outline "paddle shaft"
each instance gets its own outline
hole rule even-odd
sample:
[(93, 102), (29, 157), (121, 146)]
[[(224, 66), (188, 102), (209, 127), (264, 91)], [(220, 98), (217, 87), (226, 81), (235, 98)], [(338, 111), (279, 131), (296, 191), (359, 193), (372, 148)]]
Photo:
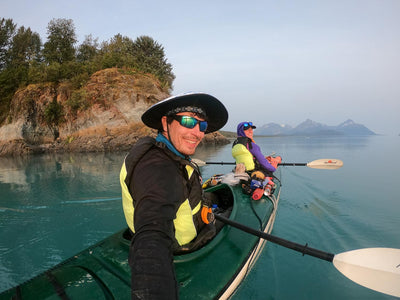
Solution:
[[(279, 163), (278, 166), (307, 166), (307, 163)], [(224, 162), (220, 161), (222, 162), (204, 162), (207, 164), (226, 165), (234, 165), (237, 163), (233, 162)]]
[(307, 245), (303, 245), (283, 239), (269, 234), (252, 228), (231, 220), (221, 215), (215, 214), (215, 218), (220, 221), (224, 223), (248, 233), (264, 239), (287, 248), (294, 250), (303, 254), (304, 255), (308, 255), (316, 257), (327, 261), (332, 262), (335, 255), (333, 254), (309, 247)]
[(307, 166), (307, 163), (279, 163), (278, 166)]

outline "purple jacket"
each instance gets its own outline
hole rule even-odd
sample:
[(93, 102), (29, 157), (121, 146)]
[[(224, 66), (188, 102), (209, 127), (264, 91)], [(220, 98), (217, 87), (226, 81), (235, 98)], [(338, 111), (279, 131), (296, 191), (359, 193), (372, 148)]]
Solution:
[[(251, 153), (256, 160), (258, 161), (262, 168), (266, 169), (268, 171), (273, 172), (277, 169), (273, 166), (272, 166), (262, 153), (260, 148), (254, 141), (250, 141), (250, 138), (249, 140), (251, 145), (248, 145), (247, 148)], [(243, 124), (247, 122), (242, 122), (238, 124), (237, 129), (237, 136), (240, 137), (246, 137), (245, 132), (244, 134)]]

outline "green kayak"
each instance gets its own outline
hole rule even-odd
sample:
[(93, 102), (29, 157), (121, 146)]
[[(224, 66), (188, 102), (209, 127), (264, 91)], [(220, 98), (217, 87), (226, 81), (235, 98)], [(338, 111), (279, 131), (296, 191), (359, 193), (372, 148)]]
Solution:
[[(17, 286), (5, 291), (0, 294), (0, 299), (130, 299), (130, 269), (128, 263), (129, 242), (127, 230), (122, 230), (70, 258), (41, 274)], [(180, 290), (180, 299), (226, 299), (232, 295), (255, 263), (265, 244), (265, 240), (226, 225), (221, 228), (215, 238), (198, 250), (190, 253), (177, 255), (174, 257), (177, 279)], [(270, 196), (264, 196), (259, 200), (253, 200), (251, 196), (243, 193), (241, 185), (232, 186), (225, 184), (218, 184), (205, 190), (211, 193), (213, 201), (217, 202), (219, 211), (230, 212), (229, 219), (255, 229), (270, 233), (274, 223), (280, 192), (280, 184), (276, 181), (276, 188)]]

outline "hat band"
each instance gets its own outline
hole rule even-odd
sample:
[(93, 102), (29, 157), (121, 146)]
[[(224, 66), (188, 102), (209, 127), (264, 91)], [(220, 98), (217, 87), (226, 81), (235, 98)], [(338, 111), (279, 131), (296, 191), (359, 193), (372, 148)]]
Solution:
[(172, 116), (182, 112), (190, 112), (195, 113), (202, 116), (206, 117), (206, 114), (202, 108), (191, 106), (186, 106), (182, 107), (178, 107), (167, 112), (166, 115), (167, 116)]

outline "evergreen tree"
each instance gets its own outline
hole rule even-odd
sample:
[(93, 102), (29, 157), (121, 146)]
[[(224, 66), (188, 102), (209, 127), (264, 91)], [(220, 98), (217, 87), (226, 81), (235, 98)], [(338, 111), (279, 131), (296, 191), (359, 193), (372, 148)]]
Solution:
[(7, 59), (6, 64), (6, 68), (3, 73), (7, 76), (2, 81), (3, 87), (0, 91), (6, 91), (13, 93), (19, 86), (29, 84), (29, 70), (32, 65), (40, 61), (41, 42), (40, 37), (37, 33), (32, 32), (30, 28), (24, 29), (26, 28), (23, 26), (18, 29), (16, 34), (13, 36), (11, 45), (6, 55)]
[(14, 73), (17, 77), (13, 79), (17, 87), (22, 84), (28, 84), (29, 82), (28, 76), (30, 68), (37, 65), (40, 61), (41, 53), (41, 43), (40, 36), (36, 33), (32, 32), (30, 28), (25, 29), (22, 25), (17, 31), (12, 40), (12, 44), (7, 56), (8, 57), (7, 68), (9, 69), (13, 69)]
[(4, 69), (5, 66), (7, 61), (8, 61), (7, 54), (11, 45), (12, 38), (15, 34), (16, 24), (13, 23), (12, 19), (6, 19), (2, 18), (0, 21), (0, 71)]
[(41, 40), (39, 34), (32, 32), (30, 28), (25, 29), (25, 27), (23, 26), (18, 29), (18, 30), (12, 40), (12, 45), (10, 49), (8, 57), (11, 65), (23, 65), (27, 67), (34, 62), (39, 62), (41, 54)]
[(102, 68), (120, 67), (118, 68), (127, 67), (133, 67), (133, 42), (130, 38), (122, 36), (121, 34), (117, 34), (108, 42), (103, 42), (101, 50), (101, 54)]
[(89, 62), (93, 60), (98, 53), (98, 49), (99, 45), (98, 43), (98, 39), (93, 39), (92, 35), (88, 35), (83, 42), (78, 48), (77, 56), (77, 60), (80, 62)]
[(75, 60), (75, 50), (74, 45), (77, 41), (75, 32), (75, 28), (72, 19), (54, 19), (49, 22), (47, 29), (48, 36), (47, 41), (44, 45), (43, 54), (45, 59), (47, 63), (57, 63), (61, 64), (67, 62)]
[(172, 72), (172, 65), (168, 63), (165, 57), (164, 48), (150, 37), (146, 36), (139, 36), (135, 41), (133, 45), (133, 53), (135, 67), (142, 71), (147, 73), (151, 73), (158, 77), (162, 83), (166, 84), (168, 88), (172, 88), (172, 83), (176, 76)]

